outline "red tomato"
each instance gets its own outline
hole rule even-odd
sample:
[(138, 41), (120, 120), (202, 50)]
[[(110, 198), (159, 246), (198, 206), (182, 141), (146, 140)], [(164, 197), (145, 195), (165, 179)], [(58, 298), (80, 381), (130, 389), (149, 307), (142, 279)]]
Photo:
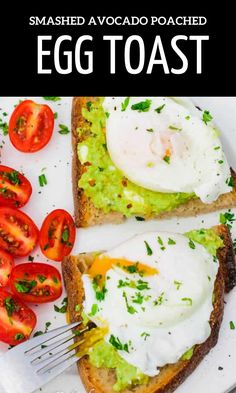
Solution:
[(13, 293), (26, 302), (37, 303), (44, 303), (53, 301), (60, 297), (62, 292), (62, 285), (61, 276), (58, 270), (54, 267), (50, 265), (42, 263), (25, 263), (16, 266), (13, 270), (10, 277), (10, 286)]
[(3, 287), (7, 285), (9, 280), (10, 274), (12, 270), (14, 265), (14, 261), (11, 255), (4, 251), (0, 249), (0, 287)]
[(30, 100), (25, 100), (18, 105), (13, 112), (10, 119), (9, 126), (9, 136), (12, 143), (17, 150), (30, 153), (35, 152), (43, 148), (49, 141), (52, 135), (53, 130), (54, 126), (54, 115), (52, 111), (48, 105), (38, 104)]
[(0, 340), (10, 345), (16, 345), (28, 339), (34, 328), (36, 324), (37, 320), (35, 313), (29, 308), (18, 298), (5, 290), (0, 288)]
[(71, 252), (75, 241), (75, 225), (73, 220), (70, 214), (64, 210), (58, 209), (51, 212), (45, 219), (42, 225), (40, 232), (39, 243), (43, 254), (48, 258), (55, 261), (60, 261)]
[(0, 247), (11, 254), (17, 256), (25, 256), (29, 254), (35, 247), (37, 245), (39, 230), (31, 219), (31, 218), (21, 211), (8, 207), (0, 207)]
[(17, 171), (11, 168), (4, 166), (0, 165), (0, 206), (8, 206), (17, 208), (21, 207), (25, 205), (29, 199), (32, 193), (32, 188), (30, 182), (21, 174)]

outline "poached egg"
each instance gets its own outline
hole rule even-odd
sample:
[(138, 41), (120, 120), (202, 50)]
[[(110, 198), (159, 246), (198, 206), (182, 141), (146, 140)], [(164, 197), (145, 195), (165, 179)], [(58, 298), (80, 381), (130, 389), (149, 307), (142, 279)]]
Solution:
[(190, 100), (181, 98), (161, 97), (107, 97), (102, 105), (107, 115), (106, 132), (107, 147), (111, 158), (114, 163), (130, 181), (144, 188), (154, 191), (169, 193), (177, 192), (194, 193), (205, 203), (210, 203), (216, 200), (219, 195), (232, 191), (232, 189), (228, 184), (231, 175), (230, 170), (219, 139), (217, 130), (212, 122), (212, 118), (208, 111), (204, 112), (196, 108)]
[(149, 232), (137, 236), (104, 253), (97, 256), (87, 274), (82, 275), (85, 298), (83, 304), (83, 309), (86, 315), (99, 327), (106, 330), (105, 340), (116, 348), (122, 358), (148, 376), (156, 376), (159, 372), (159, 368), (170, 363), (175, 363), (190, 349), (195, 345), (202, 343), (209, 337), (211, 329), (209, 322), (211, 313), (213, 309), (212, 300), (214, 285), (219, 266), (218, 261), (201, 245), (190, 240), (185, 235), (163, 232)]

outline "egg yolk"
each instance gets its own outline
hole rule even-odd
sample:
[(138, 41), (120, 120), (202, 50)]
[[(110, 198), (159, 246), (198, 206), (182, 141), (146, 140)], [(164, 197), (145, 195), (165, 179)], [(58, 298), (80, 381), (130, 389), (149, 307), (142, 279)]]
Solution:
[(142, 276), (149, 276), (153, 275), (158, 274), (158, 270), (155, 268), (153, 268), (139, 262), (135, 262), (124, 259), (114, 258), (110, 258), (106, 256), (101, 257), (97, 257), (94, 261), (88, 272), (90, 277), (94, 278), (99, 276), (99, 281), (104, 281), (107, 271), (111, 269), (114, 266), (121, 268), (128, 273), (136, 273)]
[(108, 332), (108, 327), (101, 327), (103, 328), (96, 327), (84, 333), (78, 341), (67, 348), (70, 350), (74, 349), (78, 347), (77, 357), (81, 357), (85, 355), (88, 354), (89, 350), (99, 341), (103, 339)]

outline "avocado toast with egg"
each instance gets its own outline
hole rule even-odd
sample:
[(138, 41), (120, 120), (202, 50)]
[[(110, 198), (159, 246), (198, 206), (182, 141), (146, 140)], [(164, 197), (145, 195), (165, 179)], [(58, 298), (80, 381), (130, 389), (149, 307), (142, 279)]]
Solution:
[(98, 393), (111, 393), (115, 391), (170, 393), (174, 391), (197, 366), (204, 357), (216, 343), (223, 315), (224, 301), (224, 293), (230, 291), (236, 284), (235, 258), (229, 231), (225, 225), (220, 225), (211, 229), (191, 231), (184, 235), (160, 232), (143, 234), (133, 238), (110, 251), (99, 253), (82, 254), (65, 258), (62, 267), (68, 298), (69, 313), (71, 322), (83, 319), (83, 324), (93, 320), (99, 328), (107, 328), (103, 339), (97, 342), (78, 363), (79, 371), (83, 382), (88, 392), (92, 390)]
[[(177, 102), (169, 97), (144, 99), (114, 98), (115, 103), (112, 107), (112, 98), (105, 100), (100, 97), (75, 97), (73, 101), (72, 114), (72, 134), (73, 156), (72, 178), (76, 224), (79, 228), (106, 223), (120, 223), (127, 217), (136, 216), (140, 219), (190, 216), (236, 206), (236, 176), (234, 170), (230, 170), (225, 157), (209, 111), (198, 111), (190, 102), (182, 101)], [(126, 140), (124, 134), (118, 135), (119, 129), (124, 129), (129, 136), (130, 144)], [(200, 162), (198, 172), (192, 174), (194, 167)], [(198, 135), (198, 129), (202, 133), (197, 139), (191, 135)], [(201, 146), (203, 140), (209, 136), (205, 145)], [(139, 151), (140, 146), (144, 146), (145, 151)], [(139, 156), (144, 157), (144, 161), (139, 162)], [(134, 161), (141, 167), (133, 166)], [(175, 120), (182, 116), (181, 122)], [(117, 133), (119, 140), (115, 139)], [(135, 125), (141, 122), (141, 126)], [(185, 142), (190, 140), (189, 145)], [(109, 144), (107, 140), (109, 134)]]

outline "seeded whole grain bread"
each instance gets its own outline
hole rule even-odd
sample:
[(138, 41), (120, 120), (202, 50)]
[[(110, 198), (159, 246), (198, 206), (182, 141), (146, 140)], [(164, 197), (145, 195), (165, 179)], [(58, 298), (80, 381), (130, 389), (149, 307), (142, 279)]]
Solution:
[[(74, 97), (72, 107), (72, 140), (73, 154), (72, 173), (73, 193), (74, 199), (75, 221), (77, 227), (87, 227), (99, 224), (108, 223), (121, 223), (125, 218), (122, 213), (116, 212), (104, 213), (101, 209), (97, 209), (93, 204), (92, 200), (88, 198), (83, 190), (78, 187), (78, 182), (86, 167), (80, 163), (77, 153), (77, 144), (82, 141), (78, 135), (77, 128), (88, 127), (88, 122), (84, 118), (82, 114), (82, 108), (86, 106), (86, 101), (96, 102), (97, 97)], [(170, 211), (143, 218), (163, 218), (174, 217), (195, 216), (199, 214), (206, 213), (222, 209), (230, 208), (236, 206), (236, 186), (235, 186), (232, 192), (222, 195), (213, 204), (205, 204), (198, 199), (191, 200)], [(236, 185), (236, 173), (232, 171), (232, 176)]]
[[(125, 389), (122, 393), (172, 393), (194, 370), (205, 356), (217, 343), (219, 331), (223, 315), (224, 305), (224, 293), (229, 291), (236, 285), (236, 276), (235, 257), (229, 230), (225, 225), (219, 225), (213, 228), (216, 232), (223, 240), (225, 246), (217, 251), (217, 256), (219, 260), (219, 269), (215, 283), (214, 293), (215, 297), (214, 308), (210, 316), (211, 334), (207, 340), (202, 344), (196, 346), (193, 355), (190, 360), (180, 360), (174, 364), (167, 365), (161, 369), (160, 373), (155, 377), (150, 378), (148, 384), (134, 386)], [(68, 296), (68, 305), (70, 320), (72, 322), (81, 320), (81, 316), (76, 305), (82, 305), (84, 294), (81, 275), (86, 272), (93, 262), (95, 253), (86, 253), (75, 256), (69, 256), (64, 259), (62, 265), (63, 276)], [(112, 387), (116, 381), (115, 370), (104, 368), (96, 368), (90, 364), (86, 356), (78, 362), (79, 372), (87, 392), (100, 393), (114, 393)]]

